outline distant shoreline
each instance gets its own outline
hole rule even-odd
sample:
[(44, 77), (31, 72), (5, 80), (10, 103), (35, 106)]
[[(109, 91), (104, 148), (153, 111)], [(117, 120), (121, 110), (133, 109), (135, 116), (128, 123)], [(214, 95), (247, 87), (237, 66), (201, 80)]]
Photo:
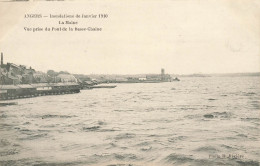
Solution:
[(228, 77), (226, 76), (231, 77), (239, 77), (243, 76), (248, 77), (248, 76), (252, 77), (251, 76), (255, 77), (256, 76), (260, 76), (260, 72), (255, 72), (253, 73), (225, 73), (209, 74), (194, 74), (182, 75), (178, 75), (176, 76), (183, 77)]
[[(168, 74), (172, 77), (258, 77), (260, 76), (260, 72), (253, 72), (251, 73), (225, 73), (207, 74), (200, 74), (202, 73), (196, 74)], [(87, 76), (92, 78), (99, 77), (132, 77), (143, 77), (149, 74), (72, 74), (75, 76)]]

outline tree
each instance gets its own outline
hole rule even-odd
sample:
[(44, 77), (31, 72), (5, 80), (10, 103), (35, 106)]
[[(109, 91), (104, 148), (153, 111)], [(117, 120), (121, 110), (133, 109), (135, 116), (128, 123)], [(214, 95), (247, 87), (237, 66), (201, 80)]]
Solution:
[(61, 71), (57, 74), (71, 74), (69, 72), (65, 71)]
[(47, 71), (47, 75), (48, 75), (52, 77), (54, 77), (58, 75), (58, 73), (53, 70), (49, 70)]

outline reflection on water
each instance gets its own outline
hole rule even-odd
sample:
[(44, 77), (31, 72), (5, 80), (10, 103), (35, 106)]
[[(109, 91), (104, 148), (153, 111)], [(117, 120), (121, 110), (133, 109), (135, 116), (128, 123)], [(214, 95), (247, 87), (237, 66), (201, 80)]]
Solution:
[(0, 107), (0, 165), (124, 165), (248, 165), (259, 165), (260, 147), (260, 134), (259, 130), (260, 120), (260, 77), (209, 77), (207, 78), (184, 78), (179, 82), (152, 84), (120, 84), (114, 89), (96, 89), (83, 91), (79, 94), (74, 94), (58, 96), (48, 96), (16, 100), (18, 105)]

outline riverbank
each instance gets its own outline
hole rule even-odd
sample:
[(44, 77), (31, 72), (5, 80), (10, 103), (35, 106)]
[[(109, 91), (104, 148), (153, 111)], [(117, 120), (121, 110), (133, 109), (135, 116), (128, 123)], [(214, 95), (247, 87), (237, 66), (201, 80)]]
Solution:
[(75, 83), (41, 83), (39, 84), (29, 84), (9, 85), (1, 85), (0, 90), (0, 101), (3, 100), (9, 100), (23, 98), (28, 98), (40, 96), (51, 95), (56, 95), (67, 94), (78, 93), (80, 92), (80, 88), (79, 84)]

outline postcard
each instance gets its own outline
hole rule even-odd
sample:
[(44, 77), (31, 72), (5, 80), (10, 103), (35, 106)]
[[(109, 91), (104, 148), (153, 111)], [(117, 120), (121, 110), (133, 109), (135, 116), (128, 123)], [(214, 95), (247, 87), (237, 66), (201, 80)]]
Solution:
[(0, 165), (71, 166), (117, 166), (222, 165), (259, 165), (260, 143), (259, 145), (260, 131), (260, 3), (256, 0), (247, 1), (241, 0), (139, 0), (90, 0), (86, 1), (80, 0), (0, 0), (0, 51), (1, 55), (0, 82)]

